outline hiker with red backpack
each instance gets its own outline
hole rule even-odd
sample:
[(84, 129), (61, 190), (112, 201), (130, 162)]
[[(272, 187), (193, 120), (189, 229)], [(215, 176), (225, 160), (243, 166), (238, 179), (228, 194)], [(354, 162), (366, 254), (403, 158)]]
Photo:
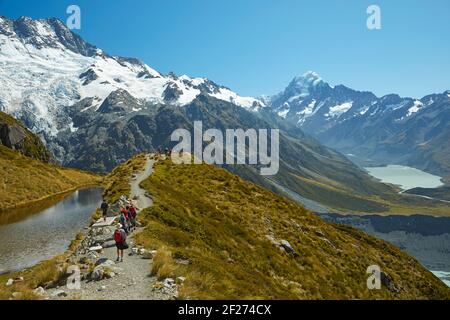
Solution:
[(117, 257), (116, 261), (119, 262), (123, 262), (123, 251), (129, 247), (127, 243), (126, 242), (127, 235), (121, 224), (117, 224), (116, 229), (114, 233), (114, 239), (116, 244), (117, 252)]

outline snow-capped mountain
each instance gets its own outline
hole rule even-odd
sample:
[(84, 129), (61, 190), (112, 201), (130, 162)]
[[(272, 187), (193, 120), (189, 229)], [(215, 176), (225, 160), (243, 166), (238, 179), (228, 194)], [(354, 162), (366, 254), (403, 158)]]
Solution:
[(76, 130), (71, 120), (57, 121), (57, 118), (64, 118), (61, 106), (70, 106), (86, 98), (90, 98), (91, 103), (85, 106), (85, 110), (98, 108), (111, 93), (117, 90), (125, 90), (133, 97), (149, 104), (169, 104), (183, 106), (190, 103), (201, 93), (206, 94), (251, 110), (257, 109), (264, 104), (255, 98), (242, 97), (225, 87), (220, 86), (205, 78), (191, 78), (185, 75), (179, 77), (173, 74), (163, 75), (138, 60), (112, 56), (85, 42), (79, 36), (72, 32), (58, 19), (35, 20), (25, 17), (13, 20), (0, 16), (0, 109), (17, 117), (23, 121), (35, 132), (41, 131), (54, 136), (67, 126), (72, 130)]
[[(276, 96), (258, 99), (240, 96), (226, 87), (218, 85), (206, 78), (192, 78), (188, 76), (164, 75), (136, 59), (111, 56), (80, 38), (57, 19), (33, 20), (25, 17), (15, 20), (0, 17), (0, 109), (16, 117), (41, 137), (57, 159), (64, 165), (100, 172), (108, 172), (137, 153), (173, 146), (170, 136), (174, 129), (183, 128), (193, 131), (193, 121), (203, 120), (204, 130), (211, 128), (280, 128), (280, 169), (277, 175), (263, 179), (252, 166), (225, 166), (225, 168), (269, 189), (312, 203), (318, 202), (334, 210), (376, 212), (388, 210), (385, 204), (371, 199), (374, 194), (383, 199), (383, 194), (391, 194), (394, 189), (376, 181), (341, 154), (320, 144), (316, 139), (304, 134), (295, 122), (288, 121), (296, 108), (301, 113), (306, 102), (308, 109), (302, 113), (318, 115), (324, 112), (336, 120), (357, 106), (357, 97), (372, 101), (372, 94), (355, 92), (342, 86), (331, 87), (313, 73), (295, 79), (286, 91)], [(348, 98), (339, 98), (339, 92), (350, 93)], [(418, 114), (422, 107), (416, 104)], [(327, 99), (331, 93), (334, 101)]]
[[(293, 79), (283, 92), (271, 97), (265, 97), (264, 101), (280, 116), (296, 124), (306, 132), (316, 137), (323, 143), (351, 156), (352, 160), (367, 164), (376, 164), (395, 163), (411, 165), (439, 174), (450, 175), (450, 150), (443, 152), (444, 145), (449, 143), (444, 137), (450, 136), (450, 90), (440, 94), (431, 94), (420, 99), (404, 98), (394, 94), (378, 97), (372, 93), (357, 91), (342, 85), (332, 86), (322, 80), (317, 73), (308, 72)], [(431, 148), (432, 145), (442, 145), (438, 148)]]

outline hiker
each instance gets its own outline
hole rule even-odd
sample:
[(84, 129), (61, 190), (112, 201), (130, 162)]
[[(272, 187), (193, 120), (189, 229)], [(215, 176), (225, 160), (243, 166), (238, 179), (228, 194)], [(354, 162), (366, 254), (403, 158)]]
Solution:
[(122, 210), (126, 219), (127, 227), (128, 231), (132, 230), (131, 229), (131, 219), (129, 210), (129, 206), (128, 205), (124, 208), (122, 208)]
[(133, 227), (133, 231), (136, 227), (136, 218), (137, 214), (136, 210), (132, 204), (131, 204), (128, 209), (131, 225)]
[(126, 218), (124, 210), (121, 210), (120, 217), (119, 216), (119, 221), (122, 226), (123, 230), (128, 234), (127, 222), (127, 218)]
[(116, 224), (116, 229), (114, 233), (114, 239), (116, 244), (117, 252), (117, 257), (116, 261), (119, 262), (123, 262), (123, 251), (129, 247), (127, 243), (126, 242), (127, 235), (121, 224)]
[(105, 199), (103, 199), (103, 201), (100, 208), (101, 208), (104, 221), (106, 221), (107, 214), (109, 206)]

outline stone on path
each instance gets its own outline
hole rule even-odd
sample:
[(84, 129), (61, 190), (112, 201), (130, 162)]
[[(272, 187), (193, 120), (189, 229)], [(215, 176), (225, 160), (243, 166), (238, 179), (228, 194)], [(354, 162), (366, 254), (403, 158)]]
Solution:
[(34, 293), (38, 295), (42, 296), (46, 295), (46, 292), (44, 288), (43, 287), (39, 287), (35, 289), (34, 288), (33, 293)]
[(116, 216), (114, 217), (106, 217), (106, 222), (104, 218), (102, 218), (98, 219), (96, 223), (92, 225), (92, 228), (100, 228), (110, 226), (114, 223), (117, 217)]
[(66, 297), (67, 295), (67, 293), (63, 290), (58, 290), (54, 292), (53, 292), (52, 296), (55, 297)]
[(103, 248), (102, 246), (93, 246), (95, 247), (90, 247), (89, 250), (91, 252), (101, 252)]

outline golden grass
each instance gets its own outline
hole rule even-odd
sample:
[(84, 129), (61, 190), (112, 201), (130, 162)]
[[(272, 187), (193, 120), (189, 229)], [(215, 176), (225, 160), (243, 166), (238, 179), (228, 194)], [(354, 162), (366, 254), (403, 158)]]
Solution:
[(41, 202), (45, 202), (50, 197), (54, 197), (85, 186), (99, 185), (103, 181), (101, 177), (92, 173), (84, 172), (80, 170), (64, 168), (54, 165), (48, 164), (26, 157), (3, 146), (0, 146), (0, 169), (2, 173), (0, 177), (0, 215), (2, 211), (8, 212), (12, 208), (18, 208), (33, 205), (37, 205)]
[[(449, 289), (414, 259), (388, 243), (369, 236), (352, 228), (327, 223), (290, 200), (283, 198), (216, 167), (207, 165), (175, 165), (168, 160), (157, 162), (153, 175), (141, 184), (154, 196), (154, 205), (143, 212), (140, 217), (146, 228), (136, 236), (137, 243), (159, 252), (152, 267), (152, 273), (159, 278), (185, 276), (186, 280), (180, 290), (181, 297), (188, 299), (440, 299), (449, 299)], [(366, 267), (376, 264), (394, 279), (394, 283), (401, 288), (400, 293), (393, 293), (384, 288), (380, 290), (368, 290), (366, 284), (367, 278)], [(290, 256), (269, 241), (267, 235), (280, 239), (288, 240), (298, 253), (297, 257)], [(179, 263), (188, 260), (189, 264)]]
[[(0, 275), (0, 300), (16, 299), (25, 300), (37, 300), (43, 298), (33, 293), (33, 289), (41, 286), (45, 288), (50, 284), (56, 283), (63, 279), (68, 275), (66, 274), (67, 266), (66, 259), (68, 254), (62, 254), (50, 260), (44, 261), (29, 269), (23, 271)], [(25, 281), (16, 283), (11, 286), (6, 286), (6, 283), (9, 278), (13, 279), (23, 277)], [(18, 292), (22, 295), (16, 298), (11, 297), (14, 292)]]
[[(8, 168), (2, 178), (3, 182), (0, 186), (13, 186), (0, 190), (0, 203), (11, 204), (33, 203), (33, 207), (40, 208), (65, 196), (67, 192), (61, 191), (70, 188), (74, 189), (86, 185), (98, 185), (103, 182), (107, 189), (107, 198), (112, 202), (118, 199), (120, 195), (129, 193), (129, 178), (131, 174), (142, 170), (145, 163), (145, 155), (139, 155), (131, 159), (105, 178), (92, 174), (73, 169), (66, 169), (50, 165), (24, 157), (17, 153), (0, 146), (0, 167)], [(14, 292), (19, 292), (20, 296), (12, 299), (40, 299), (43, 298), (33, 293), (34, 289), (40, 286), (45, 287), (51, 284), (59, 282), (67, 277), (66, 271), (67, 267), (66, 259), (78, 246), (84, 237), (80, 232), (71, 243), (67, 252), (52, 259), (44, 261), (26, 270), (3, 275), (0, 276), (0, 300), (11, 299)], [(8, 287), (5, 285), (8, 279), (21, 277), (25, 280)], [(91, 223), (95, 222), (101, 215), (101, 210), (97, 209), (92, 215)], [(10, 221), (18, 218), (11, 214), (11, 217), (6, 217), (5, 212), (2, 218)], [(21, 210), (14, 209), (15, 214)], [(46, 200), (36, 201), (41, 198)], [(30, 177), (27, 181), (26, 176)]]
[(176, 274), (177, 268), (173, 259), (172, 254), (166, 247), (160, 247), (156, 255), (153, 260), (151, 271), (151, 275), (155, 276), (160, 280), (171, 277), (175, 277), (177, 273)]
[(113, 203), (119, 199), (121, 195), (130, 195), (130, 187), (129, 180), (133, 173), (137, 173), (143, 170), (145, 166), (147, 158), (145, 154), (139, 154), (123, 163), (114, 169), (110, 174), (106, 176), (104, 182), (105, 190), (104, 195), (108, 202)]

